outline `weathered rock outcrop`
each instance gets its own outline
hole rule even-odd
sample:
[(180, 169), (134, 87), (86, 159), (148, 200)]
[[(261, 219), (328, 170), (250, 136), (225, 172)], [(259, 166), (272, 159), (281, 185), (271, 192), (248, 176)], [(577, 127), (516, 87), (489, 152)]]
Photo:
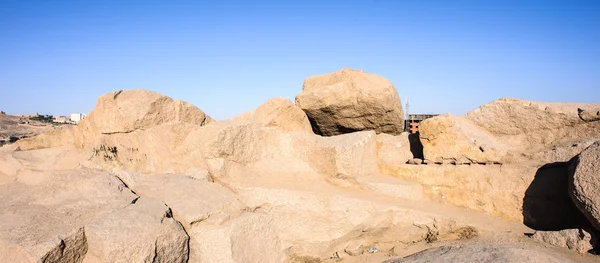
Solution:
[(138, 195), (155, 199), (168, 206), (172, 211), (172, 217), (181, 222), (186, 229), (191, 229), (192, 225), (201, 222), (215, 224), (220, 224), (238, 216), (246, 208), (237, 198), (234, 193), (218, 184), (203, 180), (195, 179), (189, 176), (177, 174), (164, 174), (146, 175), (122, 171), (118, 171), (114, 173), (133, 190)]
[(192, 250), (190, 256), (190, 262), (212, 262), (216, 263), (227, 262), (255, 262), (276, 263), (285, 261), (286, 253), (285, 249), (278, 235), (279, 231), (273, 226), (272, 217), (264, 214), (247, 212), (239, 217), (220, 225), (203, 225), (190, 231), (190, 235), (192, 236), (191, 243)]
[(513, 99), (500, 99), (480, 107), (464, 116), (441, 115), (424, 121), (420, 124), (420, 136), (424, 147), (423, 151), (426, 159), (430, 159), (436, 162), (447, 162), (459, 164), (470, 163), (509, 163), (533, 159), (540, 162), (548, 160), (566, 161), (575, 154), (580, 147), (570, 147), (600, 137), (600, 122), (591, 117), (583, 111), (578, 112), (578, 107), (594, 108), (596, 104), (550, 103), (535, 102)]
[(570, 177), (569, 188), (570, 194), (574, 202), (577, 206), (596, 228), (596, 229), (600, 230), (600, 140), (587, 148), (579, 154), (573, 162), (571, 169), (572, 176)]
[(161, 202), (150, 198), (142, 197), (135, 200), (135, 203), (101, 217), (86, 225), (85, 231), (88, 247), (84, 262), (88, 263), (99, 262), (188, 262), (189, 243), (189, 237), (179, 222), (175, 221), (172, 217), (170, 209)]
[(474, 124), (463, 117), (446, 114), (425, 120), (420, 124), (419, 131), (423, 149), (424, 157), (438, 163), (444, 162), (457, 164), (476, 163), (504, 163), (508, 157), (506, 147), (488, 131)]
[(330, 74), (314, 76), (305, 80), (302, 93), (298, 94), (296, 98), (296, 105), (305, 111), (309, 118), (315, 133), (322, 135), (329, 136), (358, 131), (373, 130), (379, 133), (388, 133), (394, 135), (400, 134), (404, 127), (404, 115), (399, 95), (391, 82), (380, 76), (350, 69), (344, 69)]
[(131, 170), (148, 173), (160, 172), (167, 173), (185, 173), (194, 167), (205, 167), (202, 159), (191, 160), (184, 158), (189, 153), (183, 152), (181, 143), (191, 131), (214, 121), (199, 109), (183, 101), (176, 101), (166, 96), (146, 90), (125, 90), (107, 94), (99, 98), (97, 106), (89, 116), (72, 129), (53, 132), (18, 142), (19, 149), (24, 151), (28, 150), (73, 145), (87, 154), (85, 161), (90, 161), (94, 167), (110, 169), (114, 168)]
[[(0, 205), (0, 243), (5, 244), (0, 247), (0, 258), (9, 262), (81, 262), (88, 250), (93, 248), (88, 244), (85, 234), (85, 226), (95, 220), (131, 204), (137, 197), (126, 188), (119, 180), (105, 172), (94, 170), (81, 169), (77, 170), (51, 172), (47, 171), (20, 175), (33, 178), (23, 178), (24, 183), (14, 183), (0, 186), (0, 197), (3, 201)], [(127, 238), (135, 238), (134, 235)]]
[[(184, 101), (177, 101), (158, 93), (146, 90), (124, 90), (110, 93), (100, 97), (96, 106), (89, 116), (72, 129), (57, 131), (21, 141), (18, 144), (21, 150), (37, 149), (71, 145), (84, 149), (98, 148), (102, 145), (113, 147), (118, 145), (109, 142), (115, 138), (109, 135), (125, 135), (136, 132), (146, 132), (160, 126), (164, 129), (169, 129), (173, 131), (184, 131), (188, 128), (205, 125), (214, 121), (199, 109)], [(184, 136), (185, 134), (179, 133), (174, 136)], [(124, 143), (124, 147), (118, 150), (129, 147)], [(164, 132), (158, 136), (165, 136)], [(126, 136), (121, 136), (120, 141)], [(148, 144), (146, 140), (143, 144)], [(130, 148), (137, 149), (132, 146)]]
[(188, 123), (200, 126), (213, 122), (213, 120), (198, 108), (184, 101), (176, 101), (164, 95), (154, 92), (146, 90), (123, 90), (107, 94), (100, 97), (96, 106), (87, 118), (78, 125), (80, 130), (94, 134), (103, 134), (128, 133), (133, 131), (146, 129), (157, 126), (164, 123)]
[(578, 114), (580, 118), (581, 119), (586, 122), (597, 121), (599, 121), (600, 119), (600, 108), (596, 108), (598, 109), (578, 109)]
[[(189, 148), (190, 153), (194, 149), (203, 149), (195, 153), (206, 160), (207, 168), (215, 178), (230, 174), (246, 174), (250, 172), (272, 174), (292, 171), (307, 174), (321, 174), (333, 180), (340, 179), (344, 180), (377, 172), (377, 162), (375, 133), (371, 131), (349, 134), (337, 137), (325, 138), (309, 133), (298, 132), (292, 133), (286, 133), (276, 129), (265, 129), (252, 124), (227, 121), (205, 126), (189, 134), (183, 144)], [(197, 158), (191, 154), (188, 158)]]
[(582, 254), (586, 253), (593, 248), (592, 243), (593, 243), (591, 234), (585, 230), (581, 229), (565, 229), (567, 230), (555, 231), (536, 231), (532, 237), (533, 239), (556, 246), (565, 248), (576, 251)]
[(523, 199), (529, 184), (534, 178), (537, 168), (520, 165), (404, 165), (402, 166), (394, 166), (380, 167), (380, 172), (411, 182), (417, 182), (423, 186), (423, 192), (433, 201), (450, 204), (488, 213), (495, 216), (515, 221), (523, 222)]
[(572, 158), (576, 156), (589, 146), (594, 143), (597, 139), (587, 139), (583, 140), (578, 140), (563, 144), (554, 145), (545, 149), (530, 154), (530, 158), (534, 160), (540, 161), (542, 163), (569, 162)]
[(541, 147), (577, 139), (584, 139), (597, 138), (600, 134), (600, 122), (597, 121), (587, 122), (581, 119), (578, 114), (578, 108), (598, 108), (599, 105), (595, 104), (557, 103), (537, 102), (514, 99), (500, 99), (484, 105), (477, 109), (468, 113), (465, 117), (494, 134), (497, 135), (512, 135), (513, 137), (509, 140), (504, 139), (506, 142), (524, 149), (531, 147)]
[[(87, 118), (80, 122), (75, 131), (75, 145), (86, 149), (94, 147), (97, 151), (102, 145), (106, 147), (117, 147), (116, 150), (137, 149), (141, 147), (151, 147), (147, 140), (154, 139), (152, 145), (161, 144), (173, 148), (172, 140), (177, 140), (183, 136), (192, 129), (214, 121), (199, 109), (186, 102), (174, 100), (161, 94), (145, 90), (126, 90), (110, 93), (99, 98), (97, 105)], [(144, 133), (145, 136), (138, 134), (131, 136), (122, 136), (133, 132)], [(165, 145), (163, 141), (170, 142), (170, 144)], [(154, 153), (160, 154), (160, 150), (156, 150)], [(132, 140), (138, 142), (128, 144)], [(155, 154), (148, 154), (152, 158)]]
[(399, 135), (394, 136), (387, 134), (378, 134), (376, 138), (377, 148), (378, 161), (380, 166), (388, 166), (404, 164), (411, 159), (416, 158), (411, 151), (411, 146), (408, 138), (409, 134), (407, 133), (403, 133)]
[[(338, 188), (317, 184), (290, 186), (294, 189), (264, 187), (260, 186), (237, 186), (235, 190), (244, 202), (250, 207), (257, 207), (254, 213), (267, 213), (270, 219), (269, 225), (276, 232), (284, 247), (290, 247), (287, 251), (290, 255), (327, 259), (336, 251), (341, 256), (347, 248), (358, 241), (366, 245), (376, 243), (380, 246), (388, 246), (401, 242), (409, 244), (414, 242), (458, 239), (454, 235), (472, 223), (480, 222), (485, 224), (477, 224), (477, 229), (486, 229), (497, 226), (497, 221), (475, 216), (453, 217), (452, 210), (443, 215), (436, 215), (440, 210), (439, 204), (417, 205), (407, 208), (397, 202), (390, 203), (378, 198), (363, 198), (355, 193), (345, 192)], [(288, 179), (281, 178), (277, 181), (282, 185)]]
[(284, 131), (293, 132), (293, 131), (304, 132), (312, 132), (312, 127), (304, 111), (285, 98), (275, 98), (268, 101), (256, 109), (252, 111), (242, 114), (234, 118), (235, 121), (246, 121), (265, 127), (273, 127), (278, 128)]

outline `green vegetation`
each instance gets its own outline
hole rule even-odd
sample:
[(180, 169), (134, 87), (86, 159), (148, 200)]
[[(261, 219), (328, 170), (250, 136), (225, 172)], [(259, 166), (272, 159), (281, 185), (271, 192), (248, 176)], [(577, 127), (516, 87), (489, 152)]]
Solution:
[(29, 118), (30, 120), (34, 120), (47, 123), (52, 123), (53, 121), (53, 116), (51, 115), (37, 115)]

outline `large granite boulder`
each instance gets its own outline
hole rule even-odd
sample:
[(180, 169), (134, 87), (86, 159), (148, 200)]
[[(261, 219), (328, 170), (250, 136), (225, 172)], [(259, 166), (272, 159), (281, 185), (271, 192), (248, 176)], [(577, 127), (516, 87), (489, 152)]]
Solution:
[(148, 90), (124, 90), (122, 91), (117, 91), (101, 96), (95, 108), (85, 120), (80, 123), (79, 128), (85, 130), (98, 134), (126, 133), (141, 129), (145, 129), (156, 126), (163, 123), (176, 122), (196, 124), (200, 126), (214, 121), (211, 118), (198, 108), (186, 102), (174, 100), (167, 96)]
[(569, 182), (569, 189), (571, 197), (576, 205), (581, 211), (595, 227), (596, 229), (600, 230), (600, 141), (593, 144), (580, 153), (573, 161), (570, 171), (572, 175)]
[[(100, 145), (111, 146), (116, 146), (108, 144), (104, 141), (113, 139), (112, 135), (125, 135), (136, 132), (143, 132), (161, 126), (165, 129), (175, 132), (181, 127), (199, 127), (215, 121), (198, 108), (186, 102), (173, 99), (167, 96), (148, 90), (123, 90), (109, 93), (100, 97), (96, 106), (89, 116), (83, 120), (75, 128), (56, 131), (21, 141), (18, 144), (21, 150), (37, 149), (71, 145), (86, 149), (94, 147), (99, 148)], [(128, 145), (124, 143), (123, 147), (136, 149), (135, 145)], [(175, 128), (165, 128), (163, 127), (175, 124)], [(164, 132), (157, 137), (165, 136)], [(185, 136), (179, 133), (174, 136)], [(122, 137), (119, 141), (123, 141)]]
[(296, 96), (296, 104), (305, 111), (310, 120), (315, 133), (326, 136), (330, 136), (358, 131), (373, 130), (379, 133), (388, 133), (396, 136), (404, 130), (404, 114), (399, 95), (391, 82), (383, 77), (357, 70), (347, 69), (342, 70), (329, 74), (314, 76), (305, 80), (303, 87), (303, 92)]

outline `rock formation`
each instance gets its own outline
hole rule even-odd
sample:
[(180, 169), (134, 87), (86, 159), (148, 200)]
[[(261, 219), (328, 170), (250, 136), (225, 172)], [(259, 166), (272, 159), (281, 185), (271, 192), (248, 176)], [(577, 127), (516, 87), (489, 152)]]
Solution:
[[(467, 116), (442, 115), (422, 122), (421, 136), (402, 133), (401, 109), (395, 88), (382, 77), (351, 70), (343, 70), (332, 74), (308, 78), (296, 106), (286, 99), (272, 99), (255, 110), (226, 121), (214, 121), (195, 106), (149, 91), (119, 91), (102, 96), (93, 112), (74, 129), (49, 132), (0, 149), (0, 258), (10, 262), (312, 262), (344, 260), (363, 262), (383, 262), (435, 246), (442, 246), (400, 260), (451, 260), (470, 261), (485, 260), (581, 262), (583, 256), (558, 248), (544, 248), (522, 234), (532, 230), (564, 230), (560, 232), (537, 232), (536, 239), (584, 252), (587, 236), (576, 239), (572, 229), (587, 229), (595, 222), (594, 185), (598, 143), (584, 150), (575, 161), (568, 162), (597, 137), (597, 121), (584, 121), (571, 105), (553, 104), (553, 110), (531, 108), (534, 103), (502, 100)], [(519, 126), (536, 120), (521, 115), (534, 114), (544, 120), (526, 127)], [(569, 197), (569, 166), (572, 162), (573, 181)], [(572, 135), (561, 137), (568, 129), (580, 129)], [(322, 136), (312, 133), (311, 129), (335, 136)], [(509, 121), (490, 119), (507, 117), (515, 118)], [(590, 240), (594, 240), (595, 230), (591, 230)], [(476, 236), (479, 243), (469, 243)], [(465, 244), (458, 249), (452, 244)]]
[(268, 101), (256, 109), (252, 111), (242, 114), (233, 119), (236, 121), (244, 121), (254, 123), (260, 126), (269, 127), (275, 127), (285, 131), (312, 132), (312, 127), (305, 113), (290, 101), (284, 98), (275, 98)]
[(379, 166), (388, 166), (404, 164), (411, 159), (416, 158), (410, 150), (410, 145), (407, 132), (399, 135), (394, 136), (387, 134), (378, 134), (376, 140), (377, 138), (377, 147)]
[(506, 143), (513, 145), (519, 145), (526, 148), (529, 147), (540, 148), (573, 140), (580, 139), (593, 139), (598, 137), (598, 131), (600, 128), (600, 122), (595, 121), (591, 122), (587, 122), (581, 119), (578, 114), (578, 108), (590, 109), (598, 106), (594, 104), (554, 103), (537, 102), (514, 99), (500, 99), (484, 105), (477, 109), (468, 113), (465, 117), (487, 130), (495, 135), (502, 136), (510, 135), (514, 138), (506, 139)]
[(379, 133), (386, 133), (394, 135), (400, 134), (404, 128), (404, 114), (399, 95), (391, 82), (383, 77), (361, 71), (349, 69), (343, 69), (334, 73), (310, 77), (304, 81), (303, 92), (296, 96), (296, 105), (305, 111), (312, 124), (315, 133), (326, 136), (330, 136), (358, 131), (373, 130)]
[(573, 162), (571, 169), (571, 176), (569, 184), (569, 188), (571, 196), (576, 205), (597, 229), (600, 230), (600, 140), (587, 148), (578, 155)]
[[(441, 115), (424, 121), (420, 124), (420, 134), (424, 148), (425, 158), (438, 162), (459, 163), (502, 163), (519, 162), (524, 160), (516, 160), (524, 155), (533, 158), (549, 158), (539, 155), (543, 152), (549, 153), (550, 148), (565, 148), (574, 144), (585, 142), (600, 137), (600, 121), (583, 121), (578, 114), (578, 107), (596, 108), (593, 104), (550, 103), (535, 102), (513, 99), (501, 99), (480, 107), (464, 116)], [(560, 159), (564, 162), (579, 152), (572, 151)]]
[(533, 239), (537, 240), (542, 242), (576, 251), (582, 254), (586, 253), (593, 248), (592, 244), (595, 243), (592, 239), (592, 235), (585, 230), (581, 229), (566, 229), (568, 230), (554, 231), (536, 231), (534, 235), (533, 234)]
[(80, 130), (83, 130), (98, 134), (130, 133), (136, 130), (142, 130), (154, 127), (164, 123), (188, 123), (201, 126), (214, 121), (199, 109), (188, 103), (183, 101), (176, 101), (166, 96), (147, 90), (126, 90), (113, 92), (100, 97), (95, 108), (85, 120), (78, 126)]
[(600, 109), (578, 109), (578, 114), (581, 120), (585, 121), (586, 122), (596, 121), (600, 120)]
[(88, 249), (84, 259), (87, 262), (188, 262), (189, 246), (189, 237), (179, 222), (172, 218), (170, 209), (161, 202), (148, 198), (137, 198), (134, 204), (97, 219), (85, 226), (85, 237), (87, 241)]
[(423, 151), (425, 158), (441, 163), (445, 162), (458, 164), (477, 163), (504, 163), (507, 156), (507, 147), (504, 145), (488, 131), (478, 126), (461, 116), (442, 115), (423, 121), (420, 125), (419, 133), (423, 144)]

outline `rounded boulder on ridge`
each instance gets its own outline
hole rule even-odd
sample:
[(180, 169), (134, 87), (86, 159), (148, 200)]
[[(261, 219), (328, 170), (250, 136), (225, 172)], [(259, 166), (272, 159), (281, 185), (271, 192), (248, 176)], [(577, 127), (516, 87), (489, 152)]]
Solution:
[(195, 124), (201, 126), (214, 121), (200, 109), (186, 102), (175, 100), (167, 96), (148, 90), (120, 90), (103, 95), (99, 98), (96, 106), (89, 116), (81, 123), (82, 129), (88, 129), (96, 133), (106, 134), (121, 133), (127, 133), (136, 130), (145, 129), (159, 125), (164, 123), (175, 122)]
[(404, 126), (404, 115), (401, 103), (400, 97), (392, 83), (384, 77), (358, 70), (343, 69), (334, 73), (315, 76), (309, 78), (304, 81), (303, 92), (296, 96), (296, 105), (305, 111), (311, 123), (314, 132), (321, 135), (330, 136), (359, 131), (373, 130), (377, 133), (385, 133), (396, 135), (402, 133)]

